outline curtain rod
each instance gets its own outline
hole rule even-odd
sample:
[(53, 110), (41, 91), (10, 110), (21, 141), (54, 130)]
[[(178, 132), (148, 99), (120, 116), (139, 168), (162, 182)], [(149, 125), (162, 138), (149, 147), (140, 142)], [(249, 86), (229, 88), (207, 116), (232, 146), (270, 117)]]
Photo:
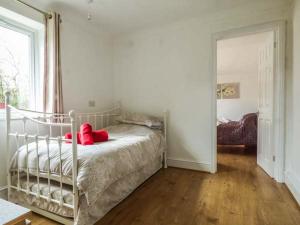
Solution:
[(49, 19), (53, 18), (51, 17), (53, 16), (49, 13), (39, 9), (21, 0), (15, 0), (18, 2), (22, 4), (35, 10), (44, 15)]

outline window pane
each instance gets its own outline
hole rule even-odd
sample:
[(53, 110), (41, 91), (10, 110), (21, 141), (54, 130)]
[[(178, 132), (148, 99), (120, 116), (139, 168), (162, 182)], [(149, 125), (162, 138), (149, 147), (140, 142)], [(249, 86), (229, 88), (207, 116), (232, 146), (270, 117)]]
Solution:
[(9, 90), (11, 93), (11, 104), (17, 107), (24, 108), (28, 108), (30, 101), (31, 91), (33, 91), (35, 87), (31, 87), (31, 78), (32, 80), (31, 71), (31, 39), (29, 35), (1, 26), (0, 27), (0, 108), (3, 108), (4, 96), (5, 91)]

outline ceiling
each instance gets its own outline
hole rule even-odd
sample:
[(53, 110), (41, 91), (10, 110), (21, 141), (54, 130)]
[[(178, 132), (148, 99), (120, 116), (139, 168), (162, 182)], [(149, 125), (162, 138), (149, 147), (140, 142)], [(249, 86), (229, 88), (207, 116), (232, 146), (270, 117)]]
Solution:
[(258, 61), (259, 51), (261, 47), (267, 40), (273, 32), (265, 32), (267, 33), (262, 33), (235, 38), (230, 39), (222, 40), (218, 42), (218, 47), (217, 58), (218, 64), (217, 68), (219, 76), (232, 75), (251, 75), (256, 76), (258, 72)]
[[(38, 4), (44, 8), (53, 9), (58, 9), (63, 12), (68, 11), (72, 11), (77, 17), (81, 17), (83, 19), (87, 19), (87, 15), (90, 10), (92, 15), (92, 19), (91, 23), (98, 25), (103, 29), (115, 33), (124, 32), (149, 26), (152, 26), (168, 22), (185, 18), (193, 17), (216, 11), (222, 9), (230, 9), (245, 4), (252, 4), (255, 2), (261, 2), (262, 0), (180, 0), (93, 0), (93, 3), (88, 4), (88, 0), (42, 0), (38, 1), (34, 0), (23, 0), (34, 5)], [(264, 1), (276, 1), (274, 0), (264, 0)]]

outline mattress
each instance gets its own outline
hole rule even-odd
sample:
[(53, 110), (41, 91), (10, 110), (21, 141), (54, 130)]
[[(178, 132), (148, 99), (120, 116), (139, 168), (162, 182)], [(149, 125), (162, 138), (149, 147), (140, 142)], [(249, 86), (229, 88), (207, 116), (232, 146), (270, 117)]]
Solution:
[[(127, 189), (132, 191), (133, 187), (138, 185), (157, 170), (157, 164), (161, 164), (161, 158), (165, 145), (161, 131), (152, 129), (142, 126), (125, 124), (107, 127), (110, 137), (109, 141), (89, 146), (78, 145), (78, 170), (77, 185), (79, 190), (82, 194), (80, 197), (80, 203), (86, 204), (86, 208), (90, 208), (96, 205), (99, 200), (112, 185), (117, 183), (124, 178), (143, 170), (145, 168), (156, 165), (154, 171), (145, 173), (135, 185), (129, 185)], [(14, 155), (11, 165), (11, 171), (15, 171), (19, 167), (21, 171), (26, 171), (27, 167), (27, 156), (28, 158), (28, 166), (30, 173), (33, 178), (37, 173), (37, 165), (36, 143), (32, 143), (28, 145), (28, 156), (26, 146), (22, 146)], [(72, 144), (63, 143), (61, 148), (62, 156), (62, 166), (63, 180), (65, 184), (71, 183), (72, 171)], [(59, 149), (58, 144), (51, 141), (49, 146), (50, 152), (50, 165), (51, 177), (55, 179), (58, 178), (60, 165), (59, 164)], [(47, 145), (42, 140), (39, 144), (39, 164), (40, 174), (45, 176), (49, 168), (47, 158)], [(71, 210), (57, 210), (56, 206), (51, 206), (55, 208), (54, 212), (67, 217), (73, 216)], [(81, 213), (76, 220), (81, 221), (81, 216), (87, 213)], [(51, 207), (44, 203), (40, 203), (44, 205), (48, 211)], [(31, 204), (35, 204), (34, 197), (31, 195)], [(80, 211), (82, 209), (80, 204)], [(56, 205), (51, 203), (50, 205)]]

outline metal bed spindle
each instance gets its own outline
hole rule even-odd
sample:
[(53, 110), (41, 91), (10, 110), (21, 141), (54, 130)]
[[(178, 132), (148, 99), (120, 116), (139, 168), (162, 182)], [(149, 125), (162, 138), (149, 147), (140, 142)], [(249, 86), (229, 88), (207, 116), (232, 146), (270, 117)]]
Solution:
[(74, 111), (70, 111), (69, 115), (71, 123), (72, 142), (72, 159), (73, 165), (72, 172), (73, 190), (73, 196), (74, 214), (74, 218), (76, 218), (78, 213), (78, 208), (79, 196), (77, 184), (78, 163), (77, 160), (78, 156), (77, 155), (77, 132), (76, 115)]
[(51, 189), (50, 184), (51, 186), (51, 181), (50, 174), (51, 176), (50, 168), (51, 170), (50, 165), (50, 152), (49, 145), (50, 143), (49, 136), (46, 136), (46, 140), (45, 138), (47, 149), (47, 153), (48, 161), (47, 159), (48, 165), (47, 170), (48, 186), (48, 202), (50, 202), (51, 198)]
[(82, 116), (78, 116), (79, 119), (78, 130), (80, 129), (80, 125), (82, 124)]
[[(60, 136), (63, 137), (63, 126), (60, 126)], [(62, 124), (64, 120), (64, 119), (61, 115), (60, 117), (60, 123)]]
[(105, 127), (104, 126), (104, 115), (101, 115), (101, 128)]
[(51, 123), (53, 122), (53, 116), (50, 116), (49, 119), (50, 120), (49, 131), (50, 137), (52, 137), (53, 131)]
[[(36, 123), (36, 131), (38, 135), (40, 132), (39, 127), (39, 123)], [(37, 120), (41, 121), (40, 120), (40, 117), (38, 115)]]
[[(27, 122), (26, 117), (23, 117), (22, 122), (23, 120), (23, 133), (26, 134), (26, 120)], [(23, 143), (24, 145), (25, 143), (25, 138), (24, 136)]]
[[(20, 166), (18, 162), (17, 165), (17, 179), (18, 179), (17, 183), (18, 191), (20, 191), (20, 187), (21, 189), (20, 184)], [(19, 149), (18, 151), (19, 147), (19, 136), (17, 132), (15, 135), (15, 136), (17, 151), (17, 158), (19, 158)]]
[(11, 184), (10, 167), (9, 169), (10, 161), (10, 137), (9, 135), (10, 131), (11, 111), (10, 107), (6, 107), (9, 105), (10, 99), (10, 94), (11, 93), (7, 92), (5, 94), (5, 98), (6, 122), (6, 142), (7, 158), (6, 162), (7, 172), (7, 176), (8, 194), (8, 201), (10, 197), (11, 188)]
[(37, 197), (39, 200), (40, 196), (40, 176), (39, 161), (39, 151), (38, 153), (39, 145), (39, 140), (37, 134), (35, 137), (36, 151), (36, 156), (37, 158), (36, 162), (37, 174), (36, 172), (37, 180)]
[(91, 123), (90, 119), (90, 115), (87, 115), (87, 122), (90, 123)]
[(27, 183), (26, 187), (27, 193), (28, 195), (30, 191), (29, 188), (29, 159), (28, 154), (29, 156), (28, 140), (28, 135), (26, 134), (25, 133), (24, 137), (26, 148), (26, 181), (27, 179), (26, 185)]
[(62, 163), (62, 142), (61, 137), (58, 137), (57, 140), (59, 151), (59, 160), (60, 160), (59, 165), (60, 171), (59, 169), (60, 173), (60, 206), (64, 205), (63, 204), (63, 178)]

